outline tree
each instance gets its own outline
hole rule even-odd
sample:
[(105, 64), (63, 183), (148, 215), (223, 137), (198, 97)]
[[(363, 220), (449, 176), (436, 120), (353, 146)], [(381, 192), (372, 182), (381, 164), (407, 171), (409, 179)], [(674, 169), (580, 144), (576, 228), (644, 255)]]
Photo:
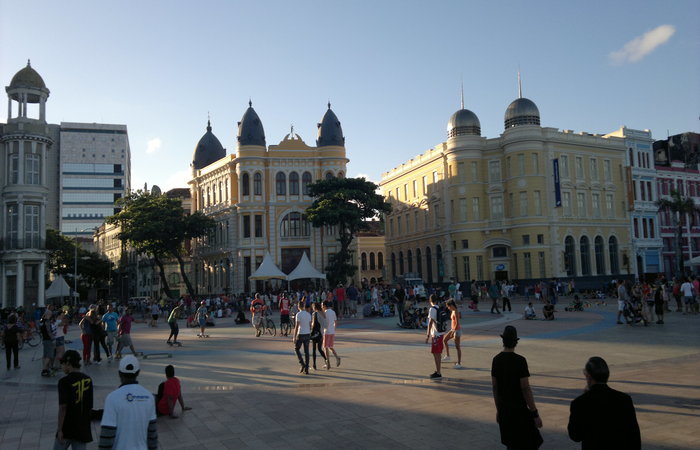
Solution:
[(165, 275), (164, 260), (170, 256), (174, 257), (178, 262), (180, 273), (190, 295), (195, 296), (194, 289), (185, 271), (184, 260), (184, 242), (189, 239), (205, 236), (214, 228), (215, 222), (211, 218), (204, 216), (200, 211), (190, 215), (186, 215), (179, 199), (173, 199), (166, 196), (138, 190), (119, 200), (118, 205), (122, 207), (120, 212), (106, 219), (108, 223), (117, 224), (122, 228), (117, 237), (133, 247), (137, 252), (150, 255), (159, 269), (159, 276), (166, 295), (170, 294), (169, 286)]
[(332, 226), (337, 227), (340, 250), (332, 256), (326, 269), (328, 279), (331, 286), (344, 281), (355, 274), (357, 267), (352, 264), (352, 253), (349, 248), (352, 241), (358, 232), (369, 229), (366, 221), (381, 214), (391, 213), (391, 205), (384, 201), (383, 197), (376, 193), (377, 185), (363, 178), (333, 178), (325, 180), (320, 180), (308, 186), (309, 194), (315, 198), (313, 204), (306, 209), (306, 217), (314, 227)]
[(677, 275), (684, 275), (684, 265), (682, 249), (683, 236), (684, 232), (683, 228), (686, 220), (690, 220), (693, 225), (695, 213), (700, 212), (700, 208), (696, 205), (693, 199), (689, 197), (682, 197), (679, 191), (671, 190), (670, 199), (661, 198), (655, 202), (659, 212), (665, 211), (670, 213), (672, 222), (675, 227), (675, 245), (677, 269)]
[(75, 272), (75, 265), (76, 255), (78, 260), (79, 282), (83, 288), (94, 287), (107, 282), (109, 278), (111, 263), (107, 260), (97, 253), (85, 250), (78, 244), (76, 240), (66, 236), (53, 229), (48, 228), (46, 234), (46, 247), (49, 252), (47, 264), (48, 268), (48, 272), (73, 277)]

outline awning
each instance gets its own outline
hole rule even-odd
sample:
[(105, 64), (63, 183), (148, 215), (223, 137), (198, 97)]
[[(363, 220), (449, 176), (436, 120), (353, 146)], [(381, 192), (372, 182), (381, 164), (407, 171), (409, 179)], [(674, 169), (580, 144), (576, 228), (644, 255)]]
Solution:
[(684, 262), (684, 266), (700, 266), (700, 256), (696, 256)]
[[(50, 286), (45, 292), (45, 299), (54, 298), (65, 297), (69, 297), (73, 295), (72, 291), (64, 279), (62, 275), (58, 275), (54, 280)], [(77, 296), (76, 292), (75, 296)]]
[(326, 275), (316, 270), (311, 263), (305, 251), (299, 262), (294, 270), (287, 276), (290, 281), (292, 280), (310, 278), (326, 279)]

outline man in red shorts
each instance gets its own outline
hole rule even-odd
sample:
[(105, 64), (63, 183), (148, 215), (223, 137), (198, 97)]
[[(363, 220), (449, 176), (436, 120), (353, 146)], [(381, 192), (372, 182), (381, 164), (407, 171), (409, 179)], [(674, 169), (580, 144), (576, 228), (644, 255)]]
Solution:
[(432, 339), (431, 348), (431, 353), (433, 354), (436, 371), (430, 375), (430, 379), (441, 378), (441, 355), (443, 351), (443, 332), (440, 332), (438, 328), (438, 314), (439, 310), (438, 303), (439, 302), (438, 298), (434, 293), (430, 297), (430, 303), (428, 325), (427, 330), (426, 343)]
[(265, 302), (261, 297), (259, 293), (256, 293), (254, 299), (251, 303), (250, 310), (252, 314), (251, 321), (256, 331), (256, 337), (260, 336), (263, 330), (262, 325), (266, 307)]

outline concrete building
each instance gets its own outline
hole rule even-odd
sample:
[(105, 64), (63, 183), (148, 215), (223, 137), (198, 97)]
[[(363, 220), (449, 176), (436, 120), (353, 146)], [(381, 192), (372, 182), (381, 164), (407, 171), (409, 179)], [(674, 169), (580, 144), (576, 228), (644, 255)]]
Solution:
[(253, 286), (248, 278), (261, 263), (266, 252), (270, 253), (279, 268), (287, 274), (292, 271), (305, 251), (315, 269), (322, 269), (327, 265), (329, 257), (338, 250), (337, 233), (333, 228), (315, 229), (305, 218), (304, 211), (313, 202), (307, 191), (308, 184), (323, 178), (345, 176), (347, 162), (344, 138), (340, 122), (329, 106), (318, 126), (318, 134), (315, 147), (307, 145), (293, 130), (278, 144), (267, 146), (263, 125), (251, 103), (238, 124), (236, 154), (228, 154), (214, 134), (210, 125), (196, 147), (191, 166), (193, 179), (189, 182), (192, 195), (192, 211), (201, 211), (217, 221), (216, 231), (207, 239), (200, 240), (194, 245), (195, 277), (199, 294), (240, 293), (262, 288), (262, 283)]
[(371, 285), (386, 279), (385, 272), (385, 240), (380, 221), (372, 221), (370, 224), (370, 230), (361, 232), (357, 234), (351, 245), (351, 249), (354, 253), (354, 263), (358, 269), (353, 279), (354, 286)]
[(384, 174), (381, 183), (382, 191), (395, 208), (386, 218), (386, 251), (389, 259), (387, 276), (393, 278), (408, 272), (418, 272), (427, 283), (445, 283), (452, 279), (463, 282), (471, 280), (514, 279), (523, 284), (555, 277), (575, 280), (577, 287), (598, 287), (626, 270), (622, 267), (623, 255), (630, 255), (628, 204), (625, 194), (626, 181), (625, 166), (626, 149), (624, 139), (550, 128), (540, 126), (540, 113), (534, 102), (521, 96), (508, 106), (504, 120), (505, 131), (497, 138), (482, 138), (479, 117), (463, 107), (449, 119), (446, 141)]

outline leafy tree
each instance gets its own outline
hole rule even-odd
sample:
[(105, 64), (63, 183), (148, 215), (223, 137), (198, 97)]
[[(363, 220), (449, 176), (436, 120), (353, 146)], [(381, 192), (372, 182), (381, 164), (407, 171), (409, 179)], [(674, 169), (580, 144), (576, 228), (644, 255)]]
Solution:
[(109, 278), (110, 270), (110, 262), (97, 253), (83, 249), (75, 240), (60, 233), (56, 230), (48, 228), (46, 235), (46, 247), (49, 252), (47, 264), (48, 268), (48, 272), (73, 277), (75, 272), (76, 246), (77, 246), (78, 269), (79, 275), (79, 291), (82, 288), (94, 287), (106, 283)]
[(676, 243), (675, 247), (676, 255), (677, 270), (678, 275), (684, 274), (684, 264), (682, 250), (682, 246), (684, 230), (684, 224), (686, 220), (690, 220), (691, 225), (693, 222), (695, 212), (700, 212), (700, 208), (695, 203), (693, 199), (689, 197), (682, 197), (680, 192), (671, 189), (670, 199), (662, 198), (656, 201), (656, 205), (659, 211), (667, 211), (671, 213), (672, 224), (675, 226), (675, 237)]
[(383, 197), (376, 193), (377, 185), (363, 178), (333, 178), (316, 182), (308, 186), (310, 195), (315, 198), (313, 204), (306, 209), (306, 217), (314, 227), (335, 226), (338, 231), (338, 240), (341, 248), (330, 260), (325, 270), (331, 286), (344, 281), (355, 274), (357, 267), (352, 264), (352, 253), (349, 248), (352, 241), (358, 232), (370, 229), (367, 220), (381, 214), (391, 213), (391, 205), (384, 201)]
[(164, 260), (171, 256), (178, 261), (180, 272), (190, 295), (194, 296), (194, 289), (185, 271), (184, 258), (184, 242), (189, 239), (206, 236), (215, 225), (214, 219), (204, 216), (200, 211), (190, 215), (186, 215), (179, 199), (168, 198), (167, 196), (139, 190), (128, 195), (118, 201), (118, 205), (122, 207), (121, 211), (107, 219), (108, 223), (117, 224), (122, 228), (117, 237), (131, 246), (138, 252), (150, 255), (159, 269), (159, 274), (163, 289), (168, 295), (170, 291), (165, 274)]

